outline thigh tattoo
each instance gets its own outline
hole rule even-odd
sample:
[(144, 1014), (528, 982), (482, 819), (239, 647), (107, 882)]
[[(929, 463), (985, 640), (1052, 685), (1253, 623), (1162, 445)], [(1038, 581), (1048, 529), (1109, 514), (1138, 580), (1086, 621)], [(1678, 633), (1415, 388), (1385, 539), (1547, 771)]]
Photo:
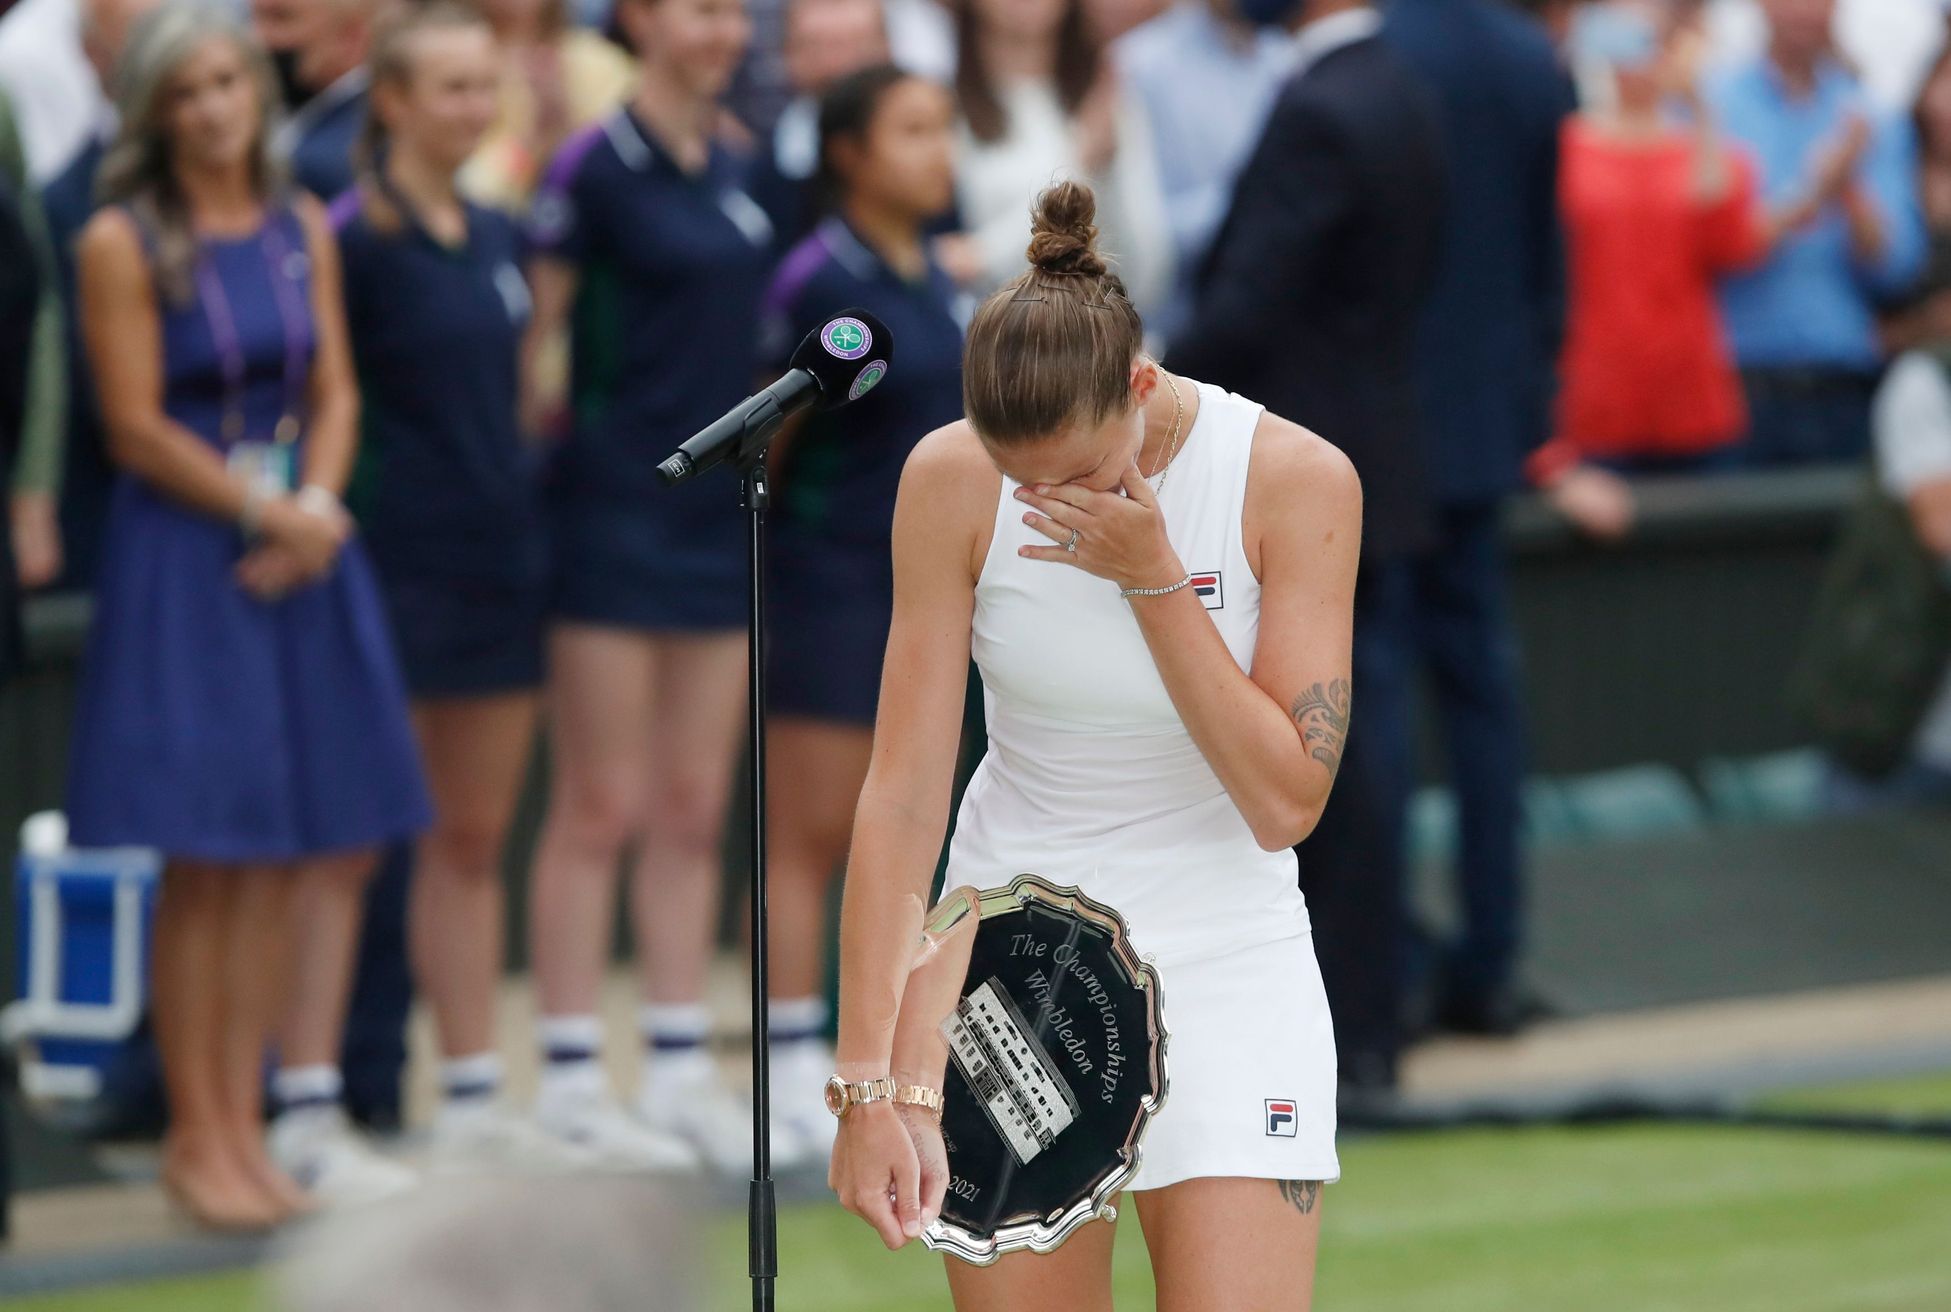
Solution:
[(1321, 1180), (1277, 1180), (1277, 1184), (1284, 1199), (1303, 1215), (1312, 1214), (1317, 1205), (1321, 1188)]

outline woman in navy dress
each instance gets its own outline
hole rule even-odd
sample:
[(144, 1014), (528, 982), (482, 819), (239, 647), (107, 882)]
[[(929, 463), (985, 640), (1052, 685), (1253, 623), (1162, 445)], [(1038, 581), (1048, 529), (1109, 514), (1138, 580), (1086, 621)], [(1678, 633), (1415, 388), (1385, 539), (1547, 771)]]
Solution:
[(152, 951), (152, 1010), (171, 1106), (163, 1182), (200, 1221), (233, 1229), (274, 1224), (304, 1204), (293, 1182), (271, 1166), (259, 1135), (262, 1062), (293, 946), (292, 891), (303, 882), (351, 887), (343, 872), (365, 867), (375, 846), (422, 828), (429, 812), (378, 588), (338, 498), (353, 460), (357, 405), (342, 314), (337, 254), (323, 212), (284, 191), (266, 148), (274, 84), (268, 64), (229, 19), (197, 6), (167, 6), (136, 28), (120, 81), (122, 134), (104, 164), (105, 207), (78, 242), (82, 319), (112, 453), (123, 472), (112, 504), (74, 733), (68, 810), (77, 845), (149, 845), (166, 856)]
[[(714, 138), (722, 95), (741, 59), (750, 30), (740, 0), (621, 0), (615, 17), (644, 65), (642, 82), (626, 106), (570, 140), (550, 167), (534, 210), (532, 413), (549, 411), (545, 345), (570, 326), (569, 431), (553, 458), (547, 488), (553, 568), (548, 686), (553, 791), (536, 859), (531, 926), (546, 1062), (537, 1109), (543, 1124), (576, 1141), (608, 1143), (617, 1155), (668, 1166), (681, 1143), (731, 1174), (749, 1169), (749, 1113), (720, 1087), (708, 1050), (704, 989), (719, 907), (720, 839), (745, 706), (745, 524), (729, 469), (670, 490), (655, 475), (657, 462), (752, 391), (758, 378), (756, 318), (768, 266), (769, 222), (739, 186), (734, 158)], [(627, 848), (635, 850), (631, 903), (639, 953), (647, 1063), (633, 1121), (612, 1101), (598, 1061), (597, 999), (610, 931), (618, 862)]]
[(882, 662), (893, 605), (891, 538), (896, 491), (907, 455), (921, 436), (961, 416), (962, 295), (930, 255), (924, 227), (952, 201), (954, 106), (945, 89), (889, 65), (854, 73), (830, 89), (821, 106), (821, 182), (832, 212), (782, 261), (765, 302), (768, 346), (781, 364), (801, 337), (847, 306), (861, 306), (883, 319), (899, 348), (895, 366), (872, 392), (840, 411), (815, 414), (774, 446), (775, 500), (769, 543), (769, 789), (773, 919), (773, 1023), (779, 1116), (790, 1131), (825, 1146), (837, 1126), (821, 1099), (834, 1059), (823, 1041), (825, 1010), (821, 990), (828, 882), (848, 850), (852, 812), (867, 770)]
[[(454, 183), (496, 114), (500, 62), (485, 18), (449, 0), (398, 13), (376, 36), (370, 60), (372, 90), (356, 185), (331, 207), (343, 265), (347, 314), (362, 403), (360, 457), (347, 498), (379, 576), (412, 700), (412, 719), (435, 802), (434, 822), (415, 848), (407, 926), (415, 979), (433, 1014), (441, 1053), (442, 1103), (431, 1128), (434, 1165), (522, 1165), (553, 1157), (553, 1142), (503, 1109), (494, 1035), (495, 1004), (503, 957), (500, 855), (534, 743), (541, 651), (544, 555), (530, 459), (517, 430), (517, 356), (529, 308), (513, 220), (461, 200)], [(374, 1162), (331, 1095), (328, 1089), (281, 1113), (270, 1134), (276, 1160), (320, 1190), (345, 1196), (381, 1188), (395, 1167)], [(286, 1073), (333, 1069), (344, 1038), (341, 1001), (349, 990), (354, 941), (320, 935), (306, 949), (322, 968), (283, 1054)]]

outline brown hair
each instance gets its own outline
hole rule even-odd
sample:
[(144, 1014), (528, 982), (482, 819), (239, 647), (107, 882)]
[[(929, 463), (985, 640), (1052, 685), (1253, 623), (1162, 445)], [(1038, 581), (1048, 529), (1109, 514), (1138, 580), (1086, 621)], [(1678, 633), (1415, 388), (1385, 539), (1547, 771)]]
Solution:
[[(1007, 115), (993, 79), (982, 60), (978, 0), (957, 0), (955, 7), (958, 45), (954, 89), (961, 114), (977, 141), (992, 143), (1002, 138), (1008, 129)], [(1076, 115), (1098, 76), (1101, 54), (1099, 45), (1090, 29), (1082, 0), (1066, 0), (1066, 10), (1057, 32), (1054, 77), (1056, 93), (1067, 115)]]
[[(371, 85), (407, 86), (414, 74), (414, 40), (425, 32), (476, 28), (493, 33), (489, 22), (478, 10), (457, 0), (432, 0), (428, 3), (393, 10), (375, 33), (367, 64)], [(404, 223), (401, 206), (382, 171), (389, 135), (375, 105), (369, 103), (352, 153), (362, 212), (376, 231), (389, 234), (398, 232)]]
[(864, 143), (883, 102), (892, 89), (918, 77), (914, 73), (888, 62), (862, 68), (839, 79), (822, 94), (818, 109), (819, 157), (814, 180), (814, 189), (819, 209), (824, 213), (838, 210), (849, 184), (834, 166), (833, 147), (841, 141)]
[(1027, 256), (1032, 267), (989, 297), (974, 314), (966, 339), (963, 373), (964, 413), (980, 438), (991, 445), (1006, 446), (1043, 439), (1076, 423), (1097, 424), (1130, 408), (1130, 366), (1142, 349), (1142, 325), (1121, 280), (1096, 248), (1095, 197), (1090, 187), (1066, 180), (1047, 189), (1037, 198)]

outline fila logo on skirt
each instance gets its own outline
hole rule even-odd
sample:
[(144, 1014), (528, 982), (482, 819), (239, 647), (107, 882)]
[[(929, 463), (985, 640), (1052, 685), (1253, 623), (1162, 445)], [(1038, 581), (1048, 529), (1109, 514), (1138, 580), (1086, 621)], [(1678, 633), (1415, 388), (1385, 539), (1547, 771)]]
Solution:
[(1270, 1137), (1297, 1137), (1296, 1102), (1288, 1099), (1267, 1099), (1265, 1103), (1265, 1134)]
[(1201, 600), (1205, 608), (1209, 610), (1223, 609), (1223, 586), (1222, 575), (1219, 570), (1205, 573), (1193, 573), (1191, 580), (1191, 585)]

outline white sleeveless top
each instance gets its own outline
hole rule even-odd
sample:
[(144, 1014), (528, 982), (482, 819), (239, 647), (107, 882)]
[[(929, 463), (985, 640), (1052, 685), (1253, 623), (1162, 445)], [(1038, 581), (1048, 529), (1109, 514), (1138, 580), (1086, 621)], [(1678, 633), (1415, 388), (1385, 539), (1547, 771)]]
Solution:
[[(948, 884), (992, 887), (1026, 871), (1079, 887), (1125, 915), (1136, 947), (1161, 962), (1196, 959), (1306, 932), (1309, 924), (1292, 851), (1265, 852), (1185, 728), (1166, 691), (1131, 608), (1115, 584), (1068, 565), (1020, 557), (1016, 548), (1049, 540), (1023, 523), (1013, 481), (1004, 476), (989, 549), (976, 585), (972, 649), (984, 683), (989, 745), (961, 804), (949, 855)], [(1263, 407), (1212, 385), (1197, 384), (1201, 405), (1159, 497), (1169, 536), (1236, 663), (1249, 670), (1258, 630), (1261, 588), (1244, 555), (1242, 521), (1252, 440)]]

